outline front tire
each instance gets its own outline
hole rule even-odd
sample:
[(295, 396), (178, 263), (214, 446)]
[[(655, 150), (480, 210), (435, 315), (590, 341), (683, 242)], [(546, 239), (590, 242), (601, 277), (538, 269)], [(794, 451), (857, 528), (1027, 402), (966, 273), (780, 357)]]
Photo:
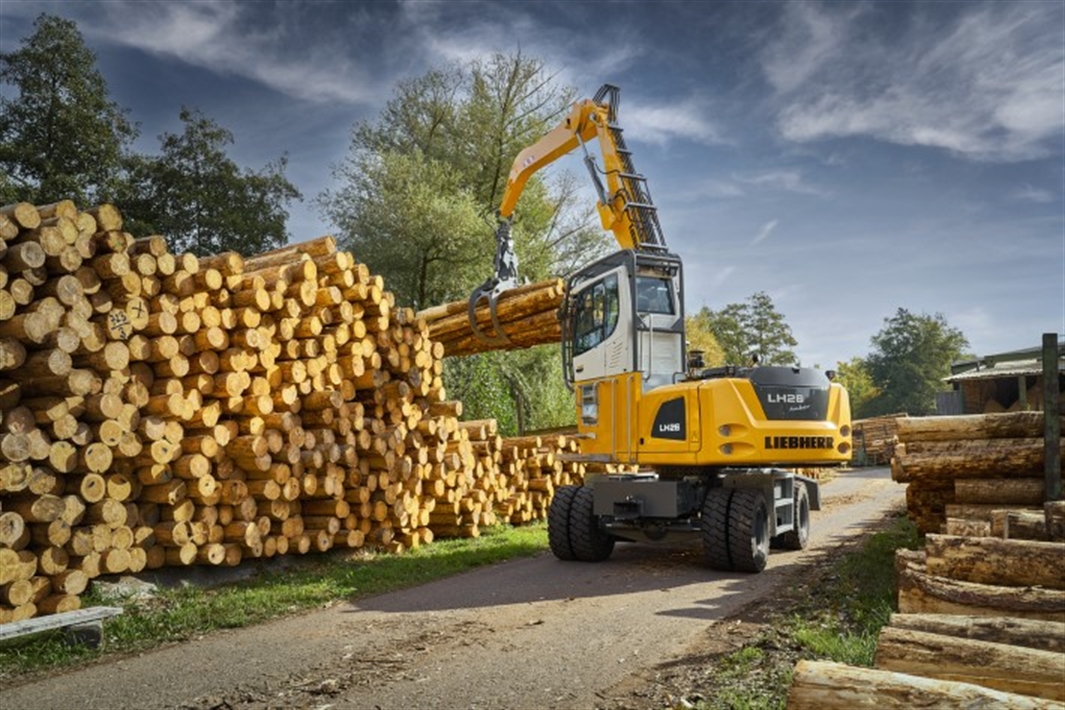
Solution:
[(608, 559), (614, 549), (615, 538), (601, 528), (599, 524), (599, 518), (594, 513), (594, 488), (583, 486), (577, 488), (570, 510), (569, 523), (569, 533), (571, 548), (577, 560), (588, 562), (599, 562)]
[(759, 490), (734, 489), (729, 508), (729, 518), (728, 537), (729, 557), (735, 570), (750, 572), (760, 572), (765, 568), (769, 552), (769, 521), (765, 495)]
[(548, 516), (548, 535), (550, 549), (559, 560), (571, 561), (577, 559), (573, 549), (570, 533), (570, 517), (574, 498), (579, 490), (578, 486), (567, 485), (556, 489), (549, 507)]
[(705, 557), (711, 568), (723, 571), (730, 571), (734, 568), (729, 557), (728, 540), (728, 517), (729, 503), (734, 490), (722, 488), (713, 488), (708, 491), (703, 504), (700, 522), (702, 542)]

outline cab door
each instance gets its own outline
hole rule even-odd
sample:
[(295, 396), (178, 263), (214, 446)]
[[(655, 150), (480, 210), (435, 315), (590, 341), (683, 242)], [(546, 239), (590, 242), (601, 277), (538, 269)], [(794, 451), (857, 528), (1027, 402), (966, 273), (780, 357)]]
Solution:
[(640, 393), (639, 373), (635, 371), (632, 332), (633, 323), (630, 266), (628, 262), (614, 264), (573, 284), (571, 294), (570, 348), (572, 353), (569, 365), (578, 401), (579, 430), (592, 436), (582, 443), (582, 451), (616, 461), (631, 461), (636, 401)]

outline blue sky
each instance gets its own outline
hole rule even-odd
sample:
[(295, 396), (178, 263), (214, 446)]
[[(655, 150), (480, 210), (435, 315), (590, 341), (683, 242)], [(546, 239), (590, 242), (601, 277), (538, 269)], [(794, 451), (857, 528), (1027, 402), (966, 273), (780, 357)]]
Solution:
[[(136, 1), (24, 2), (1, 0), (0, 45), (11, 52), (42, 11), (74, 19), (96, 55), (112, 96), (141, 126), (140, 151), (157, 152), (160, 133), (180, 130), (180, 106), (197, 107), (236, 135), (231, 157), (254, 169), (288, 153), (288, 177), (306, 197), (292, 209), (289, 228), (297, 242), (331, 232), (312, 199), (331, 184), (331, 166), (345, 157), (353, 124), (376, 117), (396, 82), (445, 63), (517, 51), (539, 58), (584, 97), (608, 81), (622, 87), (620, 119), (637, 168), (647, 176), (669, 246), (686, 260), (688, 311), (742, 301), (765, 290), (791, 325), (803, 364), (827, 366), (870, 352), (870, 339), (899, 308), (943, 316), (968, 337), (973, 353), (986, 354), (1038, 345), (1042, 332), (1065, 332), (1065, 2), (581, 2), (520, 2)], [(551, 167), (584, 175), (574, 156)]]

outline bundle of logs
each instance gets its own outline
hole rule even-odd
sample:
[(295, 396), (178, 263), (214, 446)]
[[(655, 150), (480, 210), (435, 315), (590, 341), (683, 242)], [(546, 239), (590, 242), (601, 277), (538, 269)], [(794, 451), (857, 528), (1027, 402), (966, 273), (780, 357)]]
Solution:
[(891, 464), (894, 481), (908, 483), (906, 496), (909, 515), (922, 533), (945, 532), (948, 519), (983, 522), (990, 528), (994, 511), (1009, 509), (1019, 513), (1027, 512), (1042, 515), (1044, 496), (1044, 419), (1042, 411), (998, 414), (901, 418), (897, 420), (897, 442)]
[(863, 419), (854, 421), (853, 426), (855, 449), (863, 451), (868, 465), (878, 465), (890, 461), (893, 452), (897, 434), (897, 420), (908, 415), (901, 413)]
[(459, 301), (429, 308), (418, 312), (417, 317), (426, 321), (431, 339), (443, 345), (445, 356), (460, 356), (495, 350), (510, 350), (561, 342), (561, 326), (558, 315), (564, 295), (564, 284), (559, 278), (518, 287), (504, 291), (498, 297), (495, 322), (493, 322), (488, 299), (482, 298), (478, 300), (475, 311), (477, 327), (487, 339), (479, 338), (471, 326), (467, 301)]
[(162, 237), (132, 239), (112, 205), (81, 212), (69, 201), (38, 207), (23, 203), (0, 210), (0, 623), (76, 609), (91, 578), (170, 565), (235, 565), (245, 558), (370, 545), (397, 553), (444, 535), (476, 534), (477, 525), (544, 518), (552, 487), (581, 479), (583, 468), (554, 460), (556, 451), (572, 449), (573, 440), (508, 442), (497, 435), (494, 422), (460, 422), (462, 403), (447, 400), (440, 376), (443, 345), (432, 340), (426, 321), (396, 304), (382, 281), (327, 237), (245, 259), (232, 252), (205, 258), (171, 253)]
[[(1042, 412), (899, 420), (899, 443), (892, 464), (893, 476), (921, 492), (917, 499), (908, 498), (911, 516), (924, 529), (944, 527), (949, 534), (926, 534), (924, 549), (896, 551), (897, 612), (879, 635), (873, 668), (858, 668), (834, 663), (802, 661), (796, 667), (788, 698), (788, 708), (915, 707), (963, 707), (1060, 708), (1065, 700), (1065, 518), (1065, 501), (1044, 501), (1042, 470)], [(933, 502), (927, 491), (937, 491), (943, 497)], [(1032, 439), (1039, 441), (1039, 457), (1033, 452)]]

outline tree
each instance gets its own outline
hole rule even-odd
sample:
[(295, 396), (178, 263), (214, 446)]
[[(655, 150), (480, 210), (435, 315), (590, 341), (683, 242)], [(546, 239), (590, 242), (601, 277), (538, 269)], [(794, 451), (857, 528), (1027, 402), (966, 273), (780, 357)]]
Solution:
[(0, 97), (0, 169), (7, 177), (0, 185), (2, 203), (24, 200), (39, 204), (71, 198), (82, 205), (90, 205), (109, 199), (121, 174), (121, 162), (126, 150), (138, 134), (137, 127), (127, 119), (127, 112), (109, 99), (105, 80), (95, 67), (96, 56), (85, 44), (75, 22), (41, 13), (34, 23), (35, 32), (23, 40), (21, 48), (13, 52), (0, 54), (0, 81), (18, 89), (15, 98)]
[[(570, 91), (556, 87), (542, 62), (519, 55), (496, 55), (489, 60), (432, 70), (417, 78), (401, 82), (376, 121), (357, 124), (347, 156), (333, 171), (338, 187), (321, 193), (317, 203), (337, 229), (341, 242), (392, 284), (400, 302), (420, 308), (439, 302), (464, 298), (492, 273), (495, 216), (512, 161), (519, 151), (552, 129), (573, 98)], [(527, 184), (515, 214), (514, 237), (521, 278), (532, 281), (568, 271), (579, 261), (591, 260), (605, 251), (608, 240), (592, 221), (593, 205), (579, 206), (575, 181), (565, 178), (549, 181), (535, 175)], [(436, 199), (454, 203), (458, 224), (466, 228), (468, 207), (481, 221), (464, 232), (438, 228), (426, 233), (423, 218), (413, 218), (423, 200), (426, 214)], [(401, 247), (425, 250), (431, 241), (433, 255), (428, 263), (400, 256)], [(411, 181), (407, 188), (396, 190), (397, 171)], [(439, 258), (441, 254), (458, 255), (464, 268), (455, 268), (454, 258)], [(382, 227), (392, 247), (383, 250)], [(405, 164), (417, 167), (418, 172), (400, 167)]]
[(716, 313), (705, 306), (699, 314), (706, 319), (710, 329), (724, 353), (724, 362), (731, 364), (746, 364), (750, 362), (752, 354), (757, 354), (760, 363), (768, 365), (792, 365), (798, 360), (792, 349), (797, 344), (782, 314), (777, 311), (769, 295), (764, 292), (752, 294), (743, 304), (728, 304)]
[(234, 141), (232, 133), (197, 111), (183, 108), (179, 116), (185, 126), (183, 134), (165, 134), (161, 136), (161, 155), (155, 157), (135, 156), (128, 161), (129, 179), (122, 191), (120, 201), (134, 233), (156, 232), (166, 236), (173, 252), (189, 251), (203, 256), (230, 250), (249, 256), (286, 244), (289, 239), (285, 224), (288, 214), (284, 206), (293, 199), (300, 199), (300, 193), (283, 175), (288, 160), (283, 156), (259, 171), (243, 170), (226, 155), (225, 147)]
[(940, 381), (950, 374), (950, 364), (961, 356), (968, 343), (962, 332), (949, 326), (942, 314), (928, 315), (915, 315), (900, 307), (892, 318), (885, 318), (885, 325), (871, 340), (873, 350), (865, 361), (870, 377), (880, 393), (869, 402), (869, 413), (875, 415), (906, 412), (912, 415), (927, 415), (935, 411), (935, 394), (944, 388)]
[(715, 367), (727, 364), (724, 351), (714, 334), (712, 327), (710, 310), (705, 307), (693, 315), (685, 316), (685, 327), (688, 351), (702, 351), (705, 367)]
[(848, 392), (853, 417), (857, 419), (870, 416), (870, 403), (881, 393), (875, 385), (864, 360), (856, 356), (848, 362), (837, 362), (837, 380)]
[[(400, 303), (420, 308), (465, 298), (493, 273), (495, 217), (515, 155), (553, 128), (572, 102), (573, 92), (558, 86), (541, 61), (518, 54), (436, 69), (399, 84), (378, 118), (355, 126), (348, 154), (332, 171), (338, 187), (321, 193), (317, 202), (336, 229), (342, 245), (382, 276)], [(524, 352), (487, 354), (447, 363), (444, 375), (449, 392), (462, 398), (468, 418), (497, 418), (503, 431), (573, 422), (573, 396), (564, 388), (558, 349), (536, 348)], [(566, 273), (602, 255), (612, 242), (598, 226), (593, 203), (582, 204), (576, 181), (569, 174), (556, 171), (535, 175), (527, 182), (514, 215), (513, 233), (521, 280), (534, 281)]]

